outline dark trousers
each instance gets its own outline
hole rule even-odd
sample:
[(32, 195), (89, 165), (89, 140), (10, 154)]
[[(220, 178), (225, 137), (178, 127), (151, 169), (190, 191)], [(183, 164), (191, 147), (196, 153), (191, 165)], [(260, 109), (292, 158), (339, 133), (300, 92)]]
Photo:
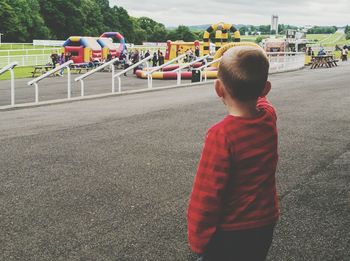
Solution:
[(218, 231), (211, 240), (206, 251), (197, 261), (263, 261), (266, 259), (270, 246), (271, 246), (275, 224), (272, 225), (256, 229), (237, 231)]

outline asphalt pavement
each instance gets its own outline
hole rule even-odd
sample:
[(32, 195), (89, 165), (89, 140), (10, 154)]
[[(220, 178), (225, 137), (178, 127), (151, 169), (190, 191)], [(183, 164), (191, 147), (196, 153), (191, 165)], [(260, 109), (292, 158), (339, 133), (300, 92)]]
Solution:
[[(153, 260), (195, 260), (188, 247), (186, 231), (186, 209), (206, 130), (226, 115), (225, 109), (215, 95), (212, 84), (200, 86), (178, 88), (149, 93), (142, 93), (39, 107), (0, 112), (0, 260)], [(273, 86), (269, 98), (278, 111), (279, 147), (279, 163), (277, 179), (281, 211), (281, 218), (277, 226), (268, 261), (311, 260), (349, 260), (350, 254), (350, 116), (349, 112), (350, 63), (340, 63), (340, 67), (328, 69), (303, 70), (269, 76)]]

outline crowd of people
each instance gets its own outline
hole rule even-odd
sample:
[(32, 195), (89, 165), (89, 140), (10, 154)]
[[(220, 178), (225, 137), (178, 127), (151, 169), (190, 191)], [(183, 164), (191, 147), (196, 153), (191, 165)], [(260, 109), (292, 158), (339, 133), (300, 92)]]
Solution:
[[(59, 56), (57, 52), (53, 52), (50, 57), (51, 58), (52, 66), (54, 69), (57, 65), (61, 65), (68, 61), (72, 59), (72, 54), (68, 52), (68, 53), (65, 54), (63, 51)], [(59, 76), (63, 77), (64, 69), (66, 68), (62, 68), (60, 71)]]
[[(151, 60), (150, 60), (153, 67), (162, 66), (165, 62), (165, 56), (163, 52), (159, 49), (153, 53), (149, 50), (137, 50), (128, 51), (126, 48), (120, 55), (119, 60), (114, 65), (120, 65), (124, 70), (146, 58), (152, 56)], [(54, 69), (57, 65), (61, 65), (66, 62), (72, 59), (72, 54), (63, 52), (59, 55), (55, 50), (50, 56), (51, 64)], [(192, 48), (185, 51), (186, 56), (182, 60), (182, 62), (187, 63), (195, 61), (196, 59), (200, 57), (200, 50), (197, 46), (193, 52)], [(91, 58), (90, 62), (88, 64), (89, 67), (94, 68), (100, 64), (104, 62), (109, 62), (114, 58), (109, 53), (104, 61), (99, 61), (101, 60)], [(135, 74), (137, 70), (142, 69), (141, 65), (134, 68), (133, 73)], [(62, 69), (59, 75), (63, 76), (64, 69)], [(177, 52), (177, 57), (181, 53)], [(126, 72), (124, 75), (127, 76)]]
[[(152, 55), (150, 50), (144, 51), (142, 51), (136, 50), (128, 52), (129, 51), (125, 50), (124, 51), (120, 56), (119, 62), (123, 65), (124, 70), (144, 59)], [(162, 51), (158, 50), (157, 52), (153, 52), (152, 59), (151, 59), (153, 68), (154, 67), (163, 65), (165, 61), (165, 57)], [(142, 66), (137, 66), (139, 67), (135, 67), (133, 71), (135, 75), (137, 70), (142, 69)], [(125, 77), (126, 76), (128, 74), (124, 73)]]

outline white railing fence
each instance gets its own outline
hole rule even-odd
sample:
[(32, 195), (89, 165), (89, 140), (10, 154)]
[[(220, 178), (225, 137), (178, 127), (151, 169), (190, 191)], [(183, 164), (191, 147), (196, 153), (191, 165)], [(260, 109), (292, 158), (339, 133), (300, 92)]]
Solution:
[(115, 70), (114, 63), (120, 60), (118, 59), (120, 58), (115, 58), (110, 61), (101, 65), (94, 69), (74, 79), (77, 83), (79, 81), (81, 85), (81, 96), (83, 97), (85, 94), (85, 90), (84, 79), (102, 70), (107, 67), (110, 67), (112, 74), (112, 93), (115, 93), (115, 87), (114, 76)]
[(155, 68), (151, 70), (146, 73), (147, 77), (148, 84), (148, 88), (151, 89), (153, 86), (153, 78), (152, 74), (155, 72), (160, 70), (167, 66), (179, 61), (186, 57), (186, 54), (183, 54), (167, 62), (160, 66), (156, 67)]
[(44, 48), (36, 49), (22, 49), (18, 50), (14, 49), (8, 50), (0, 50), (0, 58), (3, 56), (15, 56), (19, 57), (23, 55), (43, 55), (45, 54), (50, 56), (51, 52), (60, 52), (62, 48), (58, 48), (57, 47), (53, 48), (49, 48), (43, 49)]
[[(2, 42), (1, 45), (2, 47), (6, 47), (8, 49), (17, 49), (19, 50), (24, 49), (28, 49), (32, 47), (32, 49), (39, 49), (44, 47), (45, 48), (47, 47), (45, 46), (36, 46), (32, 44), (34, 43), (12, 43)], [(49, 48), (52, 46), (46, 46)]]
[(50, 55), (51, 54), (42, 54), (40, 55), (26, 55), (6, 56), (0, 56), (0, 67), (6, 66), (6, 65), (15, 61), (19, 62), (18, 63), (18, 67), (30, 66), (43, 65), (44, 65), (51, 62)]
[(152, 56), (149, 56), (135, 64), (134, 64), (126, 69), (118, 73), (111, 77), (116, 78), (117, 78), (118, 82), (118, 91), (120, 94), (122, 90), (121, 87), (121, 78), (120, 76), (128, 72), (137, 68), (141, 65), (146, 64), (146, 67), (149, 67), (148, 61), (152, 59)]
[[(221, 61), (222, 57), (219, 58), (214, 60), (208, 63), (206, 63), (202, 66), (198, 68), (197, 68), (194, 70), (200, 71), (200, 82), (203, 82), (203, 73), (204, 69), (206, 69), (207, 68), (213, 64), (217, 63)], [(207, 74), (204, 74), (204, 82), (207, 82)]]
[(301, 52), (297, 53), (287, 52), (288, 53), (276, 52), (268, 52), (267, 55), (269, 59), (270, 65), (270, 69), (269, 73), (287, 72), (288, 71), (298, 70), (304, 67), (305, 65), (305, 53)]
[(5, 72), (10, 71), (11, 77), (11, 82), (10, 80), (11, 86), (11, 106), (15, 106), (15, 91), (14, 74), (14, 67), (16, 67), (18, 63), (16, 62), (14, 62), (10, 64), (1, 69), (0, 70), (0, 75), (4, 74)]
[(206, 56), (201, 57), (189, 63), (182, 65), (178, 66), (180, 67), (172, 71), (177, 73), (177, 84), (178, 86), (181, 85), (181, 73), (183, 69), (190, 68), (195, 64), (201, 62), (205, 61), (203, 62), (207, 63), (207, 59), (211, 56), (210, 55), (206, 55)]
[(49, 71), (41, 76), (36, 78), (31, 81), (28, 82), (27, 85), (34, 85), (35, 87), (35, 103), (39, 103), (39, 92), (38, 83), (42, 80), (56, 73), (62, 69), (67, 68), (67, 99), (70, 99), (71, 97), (72, 92), (71, 91), (71, 76), (70, 65), (74, 62), (71, 60), (57, 67), (50, 71)]
[[(81, 96), (85, 98), (84, 79), (91, 76), (105, 68), (110, 67), (112, 73), (111, 80), (112, 89), (111, 94), (122, 93), (121, 76), (122, 75), (145, 63), (148, 68), (148, 62), (153, 58), (150, 56), (124, 70), (116, 72), (114, 64), (118, 59), (118, 57), (74, 79), (76, 82), (80, 81), (81, 87)], [(270, 73), (275, 73), (296, 70), (298, 70), (304, 67), (305, 53), (267, 53), (270, 63)], [(166, 86), (166, 82), (162, 87), (156, 87), (160, 89), (181, 86), (181, 71), (200, 61), (205, 61), (204, 65), (198, 68), (193, 69), (201, 72), (199, 83), (184, 84), (187, 85), (195, 85), (208, 82), (206, 77), (202, 75), (206, 75), (206, 68), (215, 63), (220, 62), (221, 58), (208, 62), (207, 63), (208, 56), (204, 56), (188, 64), (179, 64), (179, 68), (172, 71), (178, 73), (177, 84), (170, 86)], [(58, 72), (63, 68), (67, 68), (67, 98), (68, 100), (72, 98), (71, 87), (71, 75), (70, 66), (74, 61), (69, 61), (59, 66), (37, 78), (30, 81), (26, 84), (35, 86), (35, 103), (39, 104), (39, 90), (38, 83), (49, 76)], [(127, 91), (131, 93), (153, 89), (152, 74), (162, 69), (167, 66), (178, 62), (184, 58), (186, 54), (180, 56), (160, 66), (156, 67), (151, 70), (144, 72), (147, 77), (147, 85), (142, 89)], [(11, 71), (11, 106), (15, 107), (15, 94), (14, 75), (13, 68), (20, 63), (14, 62), (0, 70), (0, 75), (6, 71)], [(115, 81), (116, 77), (118, 81), (118, 90), (116, 90)], [(109, 95), (109, 93), (104, 93), (103, 95)], [(21, 104), (22, 106), (26, 104)]]

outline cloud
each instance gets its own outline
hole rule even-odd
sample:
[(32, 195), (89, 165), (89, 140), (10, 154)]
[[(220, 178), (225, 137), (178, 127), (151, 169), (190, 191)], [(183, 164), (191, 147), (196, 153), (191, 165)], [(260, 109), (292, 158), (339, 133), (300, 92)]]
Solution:
[(332, 25), (343, 26), (350, 22), (347, 18), (350, 11), (350, 1), (346, 0), (331, 1), (329, 0), (253, 0), (249, 1), (243, 0), (205, 0), (197, 1), (179, 0), (175, 1), (155, 0), (142, 1), (136, 0), (110, 0), (111, 5), (116, 5), (124, 7), (130, 15), (138, 17), (143, 16), (149, 17), (168, 26), (205, 24), (215, 23), (219, 21), (223, 21), (235, 24), (270, 24), (272, 14), (278, 14), (280, 18), (280, 23), (299, 25)]

